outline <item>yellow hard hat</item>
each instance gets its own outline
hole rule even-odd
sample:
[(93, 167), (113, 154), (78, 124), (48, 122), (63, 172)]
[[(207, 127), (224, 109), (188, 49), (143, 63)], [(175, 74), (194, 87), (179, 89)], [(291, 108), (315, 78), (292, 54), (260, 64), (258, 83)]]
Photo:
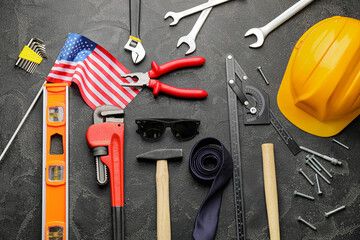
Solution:
[(279, 109), (288, 120), (301, 129), (307, 132), (318, 136), (325, 137), (333, 136), (338, 133), (360, 114), (360, 21), (355, 19), (336, 16), (322, 21), (310, 28), (298, 41), (292, 53), (278, 93), (277, 100)]

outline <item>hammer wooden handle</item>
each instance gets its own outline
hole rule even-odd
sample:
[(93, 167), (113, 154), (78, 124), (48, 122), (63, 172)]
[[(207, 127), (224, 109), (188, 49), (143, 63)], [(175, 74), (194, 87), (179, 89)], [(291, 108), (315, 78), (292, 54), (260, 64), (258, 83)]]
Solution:
[(276, 176), (275, 165), (274, 152), (274, 148), (273, 144), (269, 143), (264, 143), (266, 144), (262, 144), (263, 169), (265, 195), (267, 212), (269, 228), (270, 236), (270, 240), (280, 240), (280, 232), (279, 220), (278, 201), (277, 191)]
[(158, 160), (156, 164), (157, 164), (156, 169), (156, 180), (157, 202), (157, 240), (170, 240), (171, 238), (170, 210), (169, 199), (169, 180), (168, 167), (167, 160)]

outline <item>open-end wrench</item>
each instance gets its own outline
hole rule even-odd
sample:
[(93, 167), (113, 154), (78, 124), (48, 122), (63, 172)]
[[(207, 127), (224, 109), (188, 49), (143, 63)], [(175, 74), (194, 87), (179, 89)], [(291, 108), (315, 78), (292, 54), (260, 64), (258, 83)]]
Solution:
[(265, 39), (268, 34), (290, 18), (309, 4), (315, 0), (300, 0), (295, 4), (284, 12), (269, 23), (266, 25), (260, 28), (253, 28), (249, 30), (245, 33), (245, 37), (249, 36), (253, 34), (257, 37), (257, 42), (256, 42), (248, 47), (255, 48), (261, 47), (264, 42)]
[(194, 26), (188, 35), (184, 36), (183, 36), (178, 40), (177, 47), (179, 47), (182, 43), (186, 43), (189, 47), (188, 51), (185, 54), (187, 55), (193, 53), (196, 49), (196, 44), (195, 40), (198, 34), (206, 20), (212, 9), (212, 7), (211, 7), (202, 11)]
[(229, 1), (231, 0), (212, 0), (194, 7), (177, 13), (173, 12), (169, 12), (165, 15), (164, 19), (168, 19), (166, 18), (171, 17), (173, 18), (173, 22), (170, 23), (170, 26), (174, 26), (175, 25), (184, 17), (191, 15), (195, 13), (206, 9)]

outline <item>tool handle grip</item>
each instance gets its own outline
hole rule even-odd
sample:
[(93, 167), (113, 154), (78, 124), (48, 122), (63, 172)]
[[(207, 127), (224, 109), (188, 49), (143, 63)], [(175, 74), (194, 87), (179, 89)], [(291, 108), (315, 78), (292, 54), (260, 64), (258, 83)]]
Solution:
[(176, 69), (188, 67), (200, 66), (204, 64), (206, 60), (205, 58), (201, 57), (190, 57), (188, 58), (182, 58), (171, 61), (161, 65), (158, 65), (154, 60), (151, 64), (152, 69), (148, 72), (149, 77), (152, 78), (156, 78), (164, 74), (174, 70)]
[(153, 94), (156, 98), (158, 96), (159, 92), (162, 92), (168, 95), (175, 96), (173, 97), (185, 98), (200, 99), (205, 98), (208, 94), (207, 92), (201, 89), (186, 89), (174, 87), (160, 82), (161, 81), (150, 79), (149, 82), (148, 86), (153, 89)]
[(113, 239), (116, 240), (124, 240), (125, 238), (125, 233), (124, 229), (125, 227), (125, 223), (124, 218), (125, 220), (124, 213), (124, 207), (111, 207), (112, 211), (112, 217), (113, 235)]
[(266, 143), (262, 145), (263, 170), (264, 178), (264, 186), (266, 203), (268, 219), (270, 238), (272, 240), (280, 240), (280, 231), (279, 220), (278, 201), (277, 191), (276, 176), (275, 166), (274, 151), (274, 147), (272, 143)]
[(130, 35), (136, 38), (140, 38), (140, 10), (141, 0), (129, 0), (130, 24)]
[(157, 203), (157, 240), (171, 240), (171, 228), (170, 215), (169, 192), (169, 180), (168, 167), (167, 160), (158, 160), (156, 164), (156, 181)]

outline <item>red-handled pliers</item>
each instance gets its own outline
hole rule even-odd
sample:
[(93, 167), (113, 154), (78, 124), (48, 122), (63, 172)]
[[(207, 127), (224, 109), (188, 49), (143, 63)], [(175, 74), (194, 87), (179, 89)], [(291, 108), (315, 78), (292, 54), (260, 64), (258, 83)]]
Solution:
[(207, 92), (201, 89), (186, 89), (174, 87), (166, 84), (162, 83), (158, 80), (153, 79), (176, 69), (188, 67), (199, 66), (203, 65), (206, 60), (201, 57), (190, 57), (188, 58), (183, 58), (174, 60), (161, 65), (158, 65), (154, 60), (151, 64), (152, 68), (150, 71), (144, 73), (140, 72), (121, 75), (122, 78), (129, 77), (135, 79), (139, 79), (133, 83), (121, 83), (122, 86), (131, 87), (136, 87), (147, 86), (153, 89), (153, 93), (156, 98), (158, 93), (162, 92), (169, 95), (181, 98), (191, 98), (198, 99), (205, 98), (208, 94)]

